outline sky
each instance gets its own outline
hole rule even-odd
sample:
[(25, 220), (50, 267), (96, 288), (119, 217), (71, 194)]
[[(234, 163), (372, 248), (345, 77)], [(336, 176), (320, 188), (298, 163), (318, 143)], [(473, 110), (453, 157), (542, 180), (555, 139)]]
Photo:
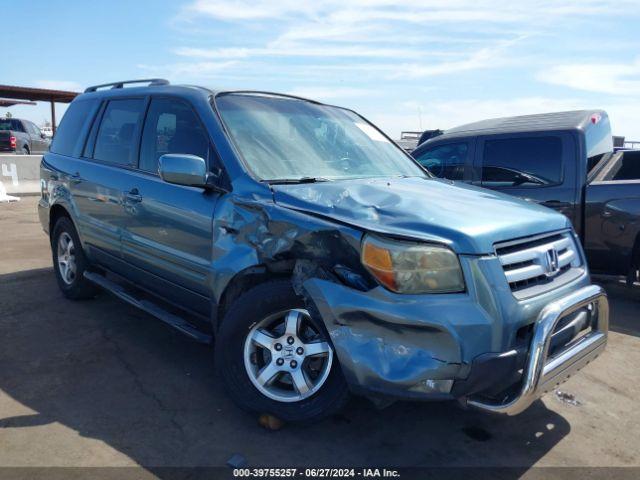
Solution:
[[(396, 139), (403, 130), (443, 129), (486, 118), (565, 110), (602, 108), (608, 111), (615, 134), (640, 140), (640, 0), (400, 0), (271, 0), (156, 0), (152, 1), (0, 0), (2, 12), (11, 11), (12, 22), (3, 22), (3, 60), (0, 64), (0, 84), (81, 90), (90, 85), (126, 79), (160, 77), (175, 83), (197, 84), (217, 89), (253, 89), (290, 93), (355, 109)], [(0, 117), (7, 112), (42, 124), (49, 116), (49, 104), (0, 108)]]

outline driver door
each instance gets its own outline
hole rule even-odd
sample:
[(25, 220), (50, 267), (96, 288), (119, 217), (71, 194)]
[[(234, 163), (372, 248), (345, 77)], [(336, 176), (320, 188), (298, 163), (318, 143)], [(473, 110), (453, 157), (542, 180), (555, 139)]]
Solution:
[(576, 216), (577, 191), (576, 184), (576, 147), (573, 138), (569, 133), (557, 132), (536, 132), (530, 133), (488, 136), (483, 136), (478, 138), (474, 167), (474, 184), (495, 190), (552, 208), (565, 215), (574, 223), (579, 220)]

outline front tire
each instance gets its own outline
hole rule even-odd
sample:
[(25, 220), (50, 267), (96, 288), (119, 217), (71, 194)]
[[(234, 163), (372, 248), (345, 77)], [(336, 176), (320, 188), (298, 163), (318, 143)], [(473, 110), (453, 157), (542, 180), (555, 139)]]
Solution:
[(52, 253), (54, 270), (59, 287), (65, 297), (75, 300), (90, 298), (94, 297), (97, 292), (96, 286), (84, 277), (84, 272), (88, 267), (89, 263), (84, 253), (77, 233), (73, 224), (69, 218), (63, 216), (57, 220), (53, 229), (52, 242)]
[(305, 422), (319, 420), (340, 410), (346, 403), (349, 397), (348, 387), (340, 370), (337, 359), (325, 328), (306, 311), (303, 300), (295, 294), (289, 281), (283, 280), (259, 285), (240, 296), (231, 306), (224, 318), (216, 342), (216, 366), (232, 399), (243, 409), (259, 413), (268, 413), (288, 422)]

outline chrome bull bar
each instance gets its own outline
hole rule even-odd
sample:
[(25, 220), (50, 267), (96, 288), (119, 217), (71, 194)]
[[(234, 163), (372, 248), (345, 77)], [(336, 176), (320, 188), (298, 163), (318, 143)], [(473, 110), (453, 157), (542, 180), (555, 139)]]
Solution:
[[(567, 379), (573, 374), (599, 355), (604, 349), (607, 341), (609, 308), (606, 294), (600, 286), (591, 285), (581, 289), (546, 306), (540, 313), (534, 326), (533, 335), (519, 393), (512, 399), (504, 403), (493, 403), (484, 400), (469, 398), (466, 405), (486, 411), (516, 416), (530, 406), (535, 400)], [(574, 342), (551, 358), (547, 358), (552, 335), (556, 326), (561, 319), (585, 307), (589, 309), (591, 316), (591, 331)]]

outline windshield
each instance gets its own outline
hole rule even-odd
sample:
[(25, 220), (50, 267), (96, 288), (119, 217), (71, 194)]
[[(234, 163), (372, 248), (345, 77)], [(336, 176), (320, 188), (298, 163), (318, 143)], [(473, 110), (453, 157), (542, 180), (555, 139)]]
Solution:
[(216, 105), (233, 141), (253, 174), (264, 181), (317, 179), (326, 180), (370, 177), (427, 176), (424, 171), (375, 128), (358, 116), (350, 111), (296, 99), (247, 94), (225, 94), (217, 97)]

